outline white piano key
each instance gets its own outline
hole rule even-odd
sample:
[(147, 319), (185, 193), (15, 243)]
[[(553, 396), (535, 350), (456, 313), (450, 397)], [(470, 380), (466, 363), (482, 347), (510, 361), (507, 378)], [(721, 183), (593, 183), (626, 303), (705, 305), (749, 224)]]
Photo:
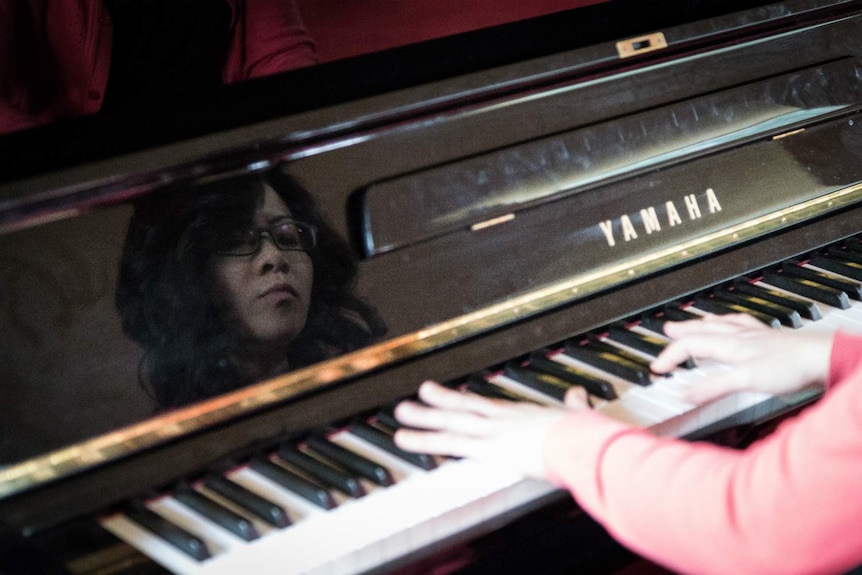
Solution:
[(521, 383), (502, 374), (497, 374), (487, 378), (488, 381), (531, 400), (544, 405), (562, 405), (562, 402), (550, 396)]
[(644, 409), (642, 403), (635, 398), (631, 398), (623, 396), (619, 399), (594, 406), (594, 409), (616, 420), (634, 425), (640, 427), (652, 427), (665, 419), (652, 416), (649, 411)]
[(682, 437), (701, 430), (726, 418), (749, 408), (754, 407), (767, 401), (771, 396), (765, 393), (749, 392), (740, 392), (728, 395), (698, 407), (676, 417), (668, 419), (650, 427), (650, 431), (656, 435), (667, 437)]
[(644, 398), (644, 400), (657, 404), (673, 415), (683, 413), (693, 408), (692, 404), (682, 401), (678, 393), (671, 387), (667, 385), (667, 378), (660, 376), (653, 376), (651, 385), (645, 387), (637, 386), (632, 386), (627, 395), (633, 395)]
[[(607, 338), (599, 338), (602, 342), (645, 360), (650, 361), (655, 357), (623, 343)], [(645, 330), (639, 331), (633, 328), (629, 328), (632, 332), (639, 333), (644, 333)], [(648, 332), (647, 335), (653, 336), (652, 332)]]
[(633, 331), (640, 334), (660, 339), (666, 342), (671, 342), (670, 338), (663, 333), (655, 332), (640, 325), (635, 325), (628, 328)]

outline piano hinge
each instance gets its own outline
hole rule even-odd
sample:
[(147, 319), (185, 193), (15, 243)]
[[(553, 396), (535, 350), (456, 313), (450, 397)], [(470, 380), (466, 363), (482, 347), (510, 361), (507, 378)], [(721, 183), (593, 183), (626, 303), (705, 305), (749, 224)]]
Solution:
[(474, 232), (480, 230), (497, 225), (510, 221), (515, 219), (515, 213), (510, 213), (505, 215), (497, 217), (478, 223), (474, 224), (470, 226), (470, 231)]
[(800, 133), (804, 132), (806, 128), (800, 128), (791, 131), (776, 135), (772, 137), (772, 140), (777, 140)]
[(620, 41), (616, 43), (617, 52), (620, 58), (625, 58), (657, 50), (667, 48), (667, 43), (664, 34), (660, 32), (650, 34), (636, 37)]

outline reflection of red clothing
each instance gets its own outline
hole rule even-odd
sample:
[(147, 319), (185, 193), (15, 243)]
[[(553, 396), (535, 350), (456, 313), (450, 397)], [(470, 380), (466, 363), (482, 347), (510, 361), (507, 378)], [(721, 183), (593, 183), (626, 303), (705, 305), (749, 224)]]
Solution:
[[(0, 133), (16, 130), (62, 118), (94, 113), (101, 109), (110, 69), (112, 30), (108, 11), (101, 0), (0, 0)], [(314, 64), (316, 60), (313, 42), (309, 39), (293, 0), (227, 0), (232, 12), (228, 57), (223, 68), (223, 82), (230, 83)], [(37, 46), (41, 35), (47, 43), (46, 52), (54, 62), (51, 93), (42, 107), (36, 104), (38, 88), (21, 81), (23, 67), (37, 66), (38, 73), (45, 74), (44, 64), (31, 48)], [(33, 22), (34, 30), (25, 32), (14, 25), (24, 18)]]
[(654, 437), (647, 433), (591, 412), (576, 412), (557, 423), (544, 450), (546, 468), (553, 481), (570, 489), (581, 506), (609, 529), (615, 537), (641, 554), (680, 572), (734, 574), (840, 573), (862, 563), (862, 536), (859, 531), (862, 509), (862, 337), (837, 334), (833, 347), (827, 396), (799, 416), (780, 425), (774, 433), (744, 451)]

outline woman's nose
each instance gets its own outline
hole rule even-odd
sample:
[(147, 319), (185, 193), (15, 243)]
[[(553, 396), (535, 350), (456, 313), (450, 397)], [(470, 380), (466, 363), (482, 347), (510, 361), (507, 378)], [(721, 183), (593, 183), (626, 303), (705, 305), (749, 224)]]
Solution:
[(255, 257), (256, 263), (259, 265), (262, 272), (277, 271), (286, 271), (290, 268), (284, 251), (280, 250), (275, 244), (271, 237), (267, 235), (263, 235), (260, 239), (260, 247), (258, 252)]

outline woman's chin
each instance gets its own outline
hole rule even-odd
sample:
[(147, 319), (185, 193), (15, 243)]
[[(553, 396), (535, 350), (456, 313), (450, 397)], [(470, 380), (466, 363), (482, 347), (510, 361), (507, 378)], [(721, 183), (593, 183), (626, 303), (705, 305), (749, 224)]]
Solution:
[(285, 350), (296, 338), (300, 330), (298, 329), (281, 329), (262, 330), (258, 332), (256, 339), (263, 348)]

